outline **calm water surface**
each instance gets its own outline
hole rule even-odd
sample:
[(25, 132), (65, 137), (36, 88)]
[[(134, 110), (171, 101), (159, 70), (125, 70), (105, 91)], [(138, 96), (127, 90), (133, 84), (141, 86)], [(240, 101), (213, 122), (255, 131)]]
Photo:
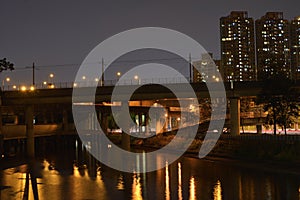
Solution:
[(243, 168), (235, 166), (192, 158), (184, 157), (163, 169), (154, 172), (146, 173), (125, 173), (117, 171), (99, 163), (84, 150), (75, 149), (74, 151), (66, 150), (39, 155), (40, 159), (31, 165), (31, 174), (28, 174), (28, 165), (21, 165), (0, 171), (0, 200), (15, 199), (23, 199), (28, 192), (29, 199), (34, 199), (32, 185), (36, 187), (39, 199), (51, 200), (70, 199), (74, 200), (101, 199), (131, 199), (138, 200), (147, 199), (151, 200), (158, 199), (176, 199), (201, 200), (210, 199), (219, 200), (226, 199), (230, 200), (239, 199), (243, 200), (252, 199), (278, 199), (289, 200), (300, 199), (300, 176), (284, 173), (276, 173), (268, 172), (258, 169)]

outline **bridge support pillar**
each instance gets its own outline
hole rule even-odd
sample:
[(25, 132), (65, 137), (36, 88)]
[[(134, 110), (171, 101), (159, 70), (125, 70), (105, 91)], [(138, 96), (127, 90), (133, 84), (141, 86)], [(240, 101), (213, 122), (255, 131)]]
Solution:
[(26, 128), (27, 146), (27, 156), (30, 157), (34, 157), (35, 153), (34, 140), (33, 123), (33, 105), (27, 105), (25, 109)]
[(0, 99), (0, 160), (2, 156), (2, 155), (4, 152), (4, 143), (3, 145), (4, 141), (4, 136), (2, 130), (2, 112), (1, 97)]
[[(129, 151), (130, 151), (130, 137), (129, 133), (130, 129), (130, 121), (126, 122), (126, 121), (122, 121), (122, 139), (121, 144), (123, 149)], [(126, 109), (126, 104), (128, 107), (128, 102), (126, 101), (122, 101), (121, 108), (121, 113), (125, 115), (128, 114)], [(125, 118), (123, 119), (125, 120)]]
[(262, 132), (262, 126), (263, 125), (260, 124), (256, 125), (256, 129), (258, 134), (261, 134)]
[(2, 129), (2, 124), (3, 126), (2, 121), (2, 108), (1, 99), (0, 102), (0, 134), (3, 134)]
[(63, 131), (66, 132), (68, 131), (68, 113), (66, 109), (63, 109), (63, 117), (62, 121), (63, 125)]
[(99, 112), (98, 117), (99, 120), (100, 118), (100, 124), (101, 128), (105, 134), (107, 134), (108, 124), (108, 115), (103, 112)]
[(230, 117), (231, 129), (230, 131), (232, 135), (239, 135), (240, 133), (240, 98), (238, 97), (234, 97), (230, 99)]

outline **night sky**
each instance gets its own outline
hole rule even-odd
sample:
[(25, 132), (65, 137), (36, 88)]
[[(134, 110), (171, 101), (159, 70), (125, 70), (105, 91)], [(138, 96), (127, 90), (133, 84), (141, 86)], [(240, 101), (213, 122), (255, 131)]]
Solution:
[[(0, 42), (0, 58), (5, 57), (15, 64), (16, 70), (12, 72), (4, 72), (1, 76), (1, 80), (7, 76), (11, 77), (11, 85), (31, 82), (31, 68), (24, 68), (35, 62), (37, 66), (36, 75), (36, 82), (41, 82), (48, 79), (48, 74), (54, 72), (56, 81), (72, 81), (80, 64), (89, 52), (97, 45), (108, 37), (128, 29), (151, 26), (173, 29), (181, 32), (195, 39), (208, 51), (213, 53), (215, 58), (220, 58), (219, 23), (219, 18), (227, 15), (234, 10), (241, 10), (248, 11), (248, 15), (256, 19), (261, 17), (268, 11), (282, 11), (286, 19), (291, 19), (300, 15), (300, 1), (257, 1), (218, 1), (212, 0), (204, 1), (120, 1), (41, 1), (24, 0), (26, 1), (2, 1), (0, 16), (1, 27)], [(181, 67), (182, 73), (186, 73), (187, 68)]]

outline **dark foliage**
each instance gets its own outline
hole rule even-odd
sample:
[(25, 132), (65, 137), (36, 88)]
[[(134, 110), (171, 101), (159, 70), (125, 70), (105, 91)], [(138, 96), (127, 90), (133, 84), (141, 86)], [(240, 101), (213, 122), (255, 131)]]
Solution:
[(264, 111), (268, 113), (266, 121), (266, 125), (274, 125), (274, 136), (276, 133), (276, 126), (278, 125), (284, 128), (286, 135), (286, 129), (299, 115), (299, 92), (295, 88), (293, 82), (281, 75), (277, 75), (265, 80), (262, 84), (263, 85), (261, 94), (258, 97), (256, 103), (259, 104), (263, 104)]
[(14, 70), (14, 64), (6, 60), (6, 58), (2, 58), (4, 59), (0, 59), (0, 72), (7, 70), (11, 70), (10, 71)]

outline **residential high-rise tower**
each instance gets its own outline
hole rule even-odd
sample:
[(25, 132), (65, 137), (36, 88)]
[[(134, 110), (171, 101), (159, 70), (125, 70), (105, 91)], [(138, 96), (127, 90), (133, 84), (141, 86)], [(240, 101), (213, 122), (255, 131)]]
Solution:
[(221, 66), (222, 68), (224, 81), (252, 81), (256, 80), (255, 58), (254, 37), (254, 22), (252, 18), (249, 18), (247, 12), (243, 11), (232, 11), (229, 16), (220, 18), (220, 22), (221, 56)]
[(259, 81), (276, 75), (284, 76), (291, 79), (290, 51), (289, 28), (289, 24), (288, 20), (283, 19), (283, 12), (267, 12), (266, 15), (255, 21), (256, 35), (256, 46), (257, 68), (257, 74)]
[(298, 80), (300, 79), (300, 16), (296, 17), (291, 21), (290, 35), (291, 39), (291, 68), (293, 73), (292, 74), (292, 78)]

